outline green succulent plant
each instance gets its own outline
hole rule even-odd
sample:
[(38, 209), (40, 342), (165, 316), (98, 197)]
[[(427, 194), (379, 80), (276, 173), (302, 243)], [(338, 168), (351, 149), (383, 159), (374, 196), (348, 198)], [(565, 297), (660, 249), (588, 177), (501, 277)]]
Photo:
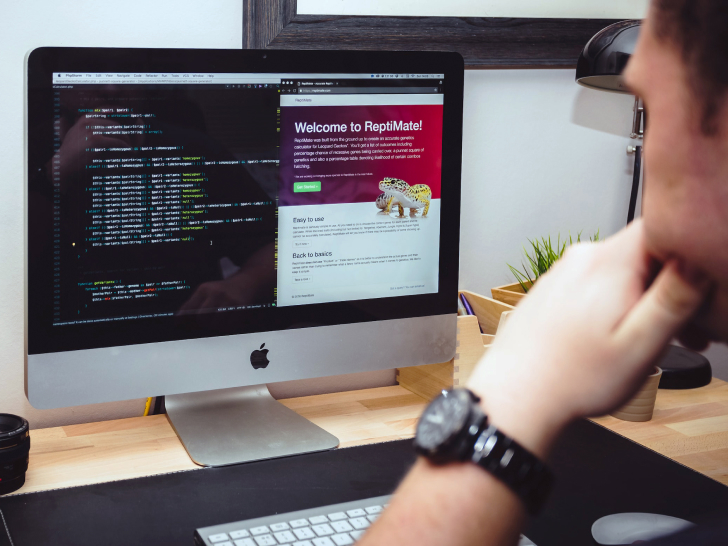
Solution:
[[(551, 236), (533, 240), (529, 239), (532, 254), (524, 247), (523, 251), (527, 260), (527, 264), (521, 263), (522, 271), (509, 264), (507, 264), (516, 279), (526, 293), (539, 277), (547, 272), (563, 255), (567, 246), (567, 241), (561, 242), (559, 233), (555, 246), (552, 242)], [(579, 232), (576, 241), (569, 235), (568, 242), (568, 246), (581, 242), (581, 232)], [(592, 242), (599, 242), (599, 229), (595, 234), (588, 239)]]

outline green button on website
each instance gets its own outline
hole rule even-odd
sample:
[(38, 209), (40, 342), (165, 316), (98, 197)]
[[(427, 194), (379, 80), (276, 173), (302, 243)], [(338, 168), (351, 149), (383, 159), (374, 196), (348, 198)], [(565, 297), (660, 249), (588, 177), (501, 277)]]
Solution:
[(294, 189), (294, 193), (305, 192), (317, 192), (321, 191), (321, 181), (313, 181), (311, 182), (295, 182), (293, 187)]

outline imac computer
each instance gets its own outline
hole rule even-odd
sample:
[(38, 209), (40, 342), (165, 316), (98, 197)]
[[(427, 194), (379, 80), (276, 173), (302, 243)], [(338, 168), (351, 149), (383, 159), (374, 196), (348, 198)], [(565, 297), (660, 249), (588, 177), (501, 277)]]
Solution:
[(26, 319), (26, 395), (35, 408), (53, 408), (163, 395), (170, 420), (194, 462), (215, 466), (334, 448), (339, 440), (271, 398), (268, 383), (449, 361), (455, 355), (462, 132), (463, 60), (457, 53), (38, 48), (27, 56)]

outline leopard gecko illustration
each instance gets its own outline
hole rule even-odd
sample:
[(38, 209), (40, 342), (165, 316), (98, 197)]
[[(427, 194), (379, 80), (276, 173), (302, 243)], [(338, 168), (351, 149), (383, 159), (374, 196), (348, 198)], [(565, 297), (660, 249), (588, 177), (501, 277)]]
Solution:
[[(381, 193), (377, 198), (375, 202), (376, 206), (383, 211), (387, 208), (390, 198), (385, 193)], [(390, 203), (390, 208), (394, 206), (399, 205), (398, 201), (392, 200), (391, 205)]]
[(403, 180), (395, 178), (386, 177), (379, 184), (379, 188), (383, 193), (376, 200), (376, 206), (388, 214), (392, 206), (397, 204), (399, 211), (399, 216), (404, 218), (404, 207), (410, 208), (410, 216), (415, 216), (417, 209), (424, 209), (421, 217), (426, 217), (429, 210), (430, 202), (432, 193), (430, 187), (424, 184), (409, 185)]

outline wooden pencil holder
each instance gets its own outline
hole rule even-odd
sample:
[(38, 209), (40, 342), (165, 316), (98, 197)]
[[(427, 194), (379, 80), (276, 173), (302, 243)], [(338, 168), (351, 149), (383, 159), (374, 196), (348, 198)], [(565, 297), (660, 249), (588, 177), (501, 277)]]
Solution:
[(430, 400), (439, 395), (442, 390), (465, 385), (473, 370), (493, 341), (498, 330), (503, 325), (514, 308), (513, 306), (469, 291), (461, 291), (473, 309), (474, 315), (457, 317), (457, 351), (454, 358), (447, 362), (397, 369), (397, 380), (399, 384), (412, 392)]
[(651, 420), (652, 418), (662, 372), (662, 368), (656, 367), (654, 372), (648, 377), (640, 390), (634, 395), (632, 399), (620, 408), (609, 414), (621, 420), (636, 422), (643, 422)]
[[(496, 287), (491, 289), (492, 298), (494, 299), (513, 306), (517, 305), (526, 295), (523, 286), (518, 282)], [(526, 281), (524, 284), (529, 290), (532, 285), (531, 281)]]

